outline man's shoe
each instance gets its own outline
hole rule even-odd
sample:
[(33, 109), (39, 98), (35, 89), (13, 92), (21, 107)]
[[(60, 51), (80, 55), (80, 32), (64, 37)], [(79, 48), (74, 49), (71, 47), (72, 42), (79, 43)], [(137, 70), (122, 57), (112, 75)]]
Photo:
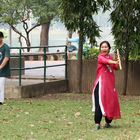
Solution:
[(0, 101), (0, 105), (3, 105), (2, 101), (1, 103)]

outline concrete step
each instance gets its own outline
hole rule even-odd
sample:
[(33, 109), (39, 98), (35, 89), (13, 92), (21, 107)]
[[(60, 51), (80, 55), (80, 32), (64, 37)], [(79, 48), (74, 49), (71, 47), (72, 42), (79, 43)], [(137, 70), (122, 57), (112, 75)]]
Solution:
[(47, 80), (45, 84), (43, 81), (44, 80), (36, 80), (26, 79), (22, 79), (22, 86), (19, 86), (18, 83), (18, 79), (6, 79), (5, 94), (5, 98), (9, 99), (13, 98), (11, 99), (24, 98), (28, 98), (41, 96), (49, 93), (56, 93), (63, 92), (67, 92), (68, 88), (67, 87), (67, 80)]

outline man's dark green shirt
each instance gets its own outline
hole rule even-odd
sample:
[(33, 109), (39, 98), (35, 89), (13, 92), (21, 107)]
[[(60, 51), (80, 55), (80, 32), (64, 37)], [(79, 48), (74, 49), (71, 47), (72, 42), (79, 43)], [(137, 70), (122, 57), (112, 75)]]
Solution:
[[(11, 58), (10, 57), (10, 49), (8, 45), (4, 43), (2, 47), (0, 47), (0, 65), (2, 63), (5, 57)], [(1, 69), (0, 70), (0, 77), (10, 77), (10, 64), (8, 60), (8, 63)]]

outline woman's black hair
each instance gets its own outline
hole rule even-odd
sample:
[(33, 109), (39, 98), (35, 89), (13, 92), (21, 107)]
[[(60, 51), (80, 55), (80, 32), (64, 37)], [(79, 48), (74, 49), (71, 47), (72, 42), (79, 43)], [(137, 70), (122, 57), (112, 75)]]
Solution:
[(103, 43), (106, 43), (109, 48), (110, 51), (111, 48), (110, 43), (107, 41), (103, 41), (99, 44), (101, 45), (99, 47), (101, 51), (101, 47)]
[(3, 32), (0, 31), (0, 38), (4, 38)]

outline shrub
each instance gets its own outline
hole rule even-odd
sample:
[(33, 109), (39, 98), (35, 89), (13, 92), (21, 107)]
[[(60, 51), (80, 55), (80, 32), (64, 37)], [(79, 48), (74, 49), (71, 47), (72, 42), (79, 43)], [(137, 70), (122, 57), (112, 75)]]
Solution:
[(92, 48), (91, 49), (88, 45), (84, 45), (83, 54), (84, 59), (89, 60), (97, 59), (97, 57), (99, 53), (99, 48), (95, 47), (95, 46)]

